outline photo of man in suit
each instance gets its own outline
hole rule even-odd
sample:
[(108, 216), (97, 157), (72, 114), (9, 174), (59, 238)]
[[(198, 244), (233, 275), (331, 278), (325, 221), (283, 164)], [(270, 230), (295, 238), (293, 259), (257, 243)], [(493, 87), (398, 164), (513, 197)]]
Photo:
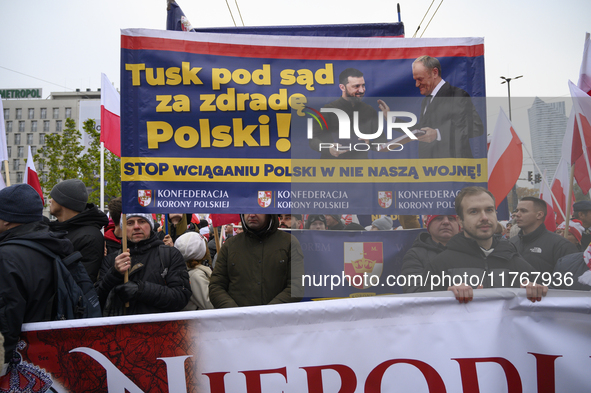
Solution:
[(442, 79), (440, 62), (437, 58), (426, 56), (421, 56), (414, 61), (412, 67), (413, 78), (416, 82), (416, 86), (420, 91), (421, 95), (425, 96), (422, 103), (418, 124), (414, 127), (422, 131), (416, 134), (419, 141), (419, 158), (473, 158), (470, 146), (469, 139), (483, 134), (484, 129), (483, 124), (467, 92), (450, 84)]

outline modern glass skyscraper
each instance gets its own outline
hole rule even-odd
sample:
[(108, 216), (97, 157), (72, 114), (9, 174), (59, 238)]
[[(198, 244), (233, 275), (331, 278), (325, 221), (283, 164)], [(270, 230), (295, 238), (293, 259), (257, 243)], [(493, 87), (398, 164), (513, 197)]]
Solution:
[[(542, 172), (546, 169), (547, 175), (547, 180), (551, 181), (561, 157), (561, 152), (562, 140), (565, 133), (568, 118), (565, 113), (565, 101), (547, 103), (536, 96), (533, 104), (528, 110), (529, 124), (531, 137), (533, 158), (540, 168)], [(535, 166), (534, 173), (537, 173)]]

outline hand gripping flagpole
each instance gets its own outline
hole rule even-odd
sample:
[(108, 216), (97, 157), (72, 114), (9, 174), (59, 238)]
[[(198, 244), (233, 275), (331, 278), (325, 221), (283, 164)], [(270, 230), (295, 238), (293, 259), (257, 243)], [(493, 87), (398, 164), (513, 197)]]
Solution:
[[(121, 218), (122, 220), (122, 251), (126, 252), (128, 248), (127, 247), (127, 223), (126, 214), (122, 214)], [(127, 283), (129, 280), (129, 269), (124, 272), (124, 283)], [(125, 308), (129, 308), (129, 302), (125, 303)]]

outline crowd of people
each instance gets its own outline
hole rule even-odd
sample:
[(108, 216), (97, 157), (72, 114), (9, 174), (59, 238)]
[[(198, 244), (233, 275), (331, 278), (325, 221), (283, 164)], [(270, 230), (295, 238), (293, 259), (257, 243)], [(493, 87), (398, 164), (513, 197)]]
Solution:
[[(27, 239), (37, 242), (63, 258), (78, 250), (82, 255), (81, 261), (96, 289), (103, 315), (110, 316), (272, 304), (300, 301), (303, 295), (301, 280), (297, 279), (303, 271), (303, 253), (297, 239), (285, 229), (330, 230), (393, 230), (393, 220), (386, 216), (379, 217), (366, 227), (340, 215), (258, 214), (241, 214), (239, 224), (223, 226), (215, 237), (214, 228), (205, 220), (194, 221), (191, 214), (167, 214), (168, 221), (159, 226), (150, 213), (127, 213), (123, 226), (121, 197), (109, 201), (109, 217), (89, 202), (85, 185), (79, 179), (60, 182), (50, 192), (50, 211), (56, 220), (51, 222), (43, 216), (43, 205), (38, 193), (30, 185), (20, 184), (0, 190), (0, 315), (4, 316), (0, 321), (8, 358), (17, 341), (22, 323), (46, 320), (54, 288), (52, 267), (46, 256), (24, 246), (3, 243), (16, 239)], [(591, 201), (576, 202), (567, 238), (548, 230), (544, 224), (547, 212), (545, 202), (535, 197), (524, 197), (518, 204), (511, 221), (502, 225), (497, 220), (494, 196), (482, 187), (466, 187), (458, 194), (455, 201), (456, 215), (423, 215), (425, 232), (421, 232), (403, 258), (401, 274), (424, 278), (403, 288), (405, 292), (451, 290), (460, 302), (471, 301), (475, 288), (524, 286), (529, 300), (540, 301), (549, 288), (591, 290), (591, 280), (580, 280), (589, 270), (581, 245), (588, 244), (591, 209)], [(538, 272), (564, 278), (568, 272), (574, 277), (572, 281), (554, 280), (549, 284), (500, 279), (509, 273), (532, 274)], [(481, 276), (479, 283), (452, 281), (429, 285), (428, 276)], [(216, 245), (216, 238), (221, 239), (222, 246)]]
[[(378, 217), (365, 227), (350, 216), (327, 214), (240, 214), (240, 223), (216, 228), (186, 212), (166, 215), (167, 220), (160, 225), (151, 214), (128, 213), (122, 221), (122, 198), (112, 199), (108, 205), (109, 217), (88, 201), (87, 188), (81, 180), (72, 179), (59, 182), (50, 192), (50, 212), (56, 219), (52, 221), (43, 216), (43, 203), (39, 193), (26, 183), (0, 189), (0, 331), (4, 337), (5, 361), (10, 360), (23, 323), (48, 320), (55, 286), (52, 263), (47, 255), (28, 247), (8, 242), (19, 239), (35, 242), (63, 259), (79, 251), (81, 262), (94, 286), (103, 315), (111, 316), (298, 302), (302, 297), (303, 253), (297, 238), (283, 229), (324, 230), (392, 231), (394, 223), (389, 216)], [(476, 288), (524, 286), (530, 301), (540, 301), (549, 288), (591, 290), (591, 251), (585, 252), (591, 240), (591, 201), (576, 202), (566, 238), (547, 229), (544, 224), (547, 213), (545, 201), (527, 196), (519, 202), (511, 222), (498, 222), (493, 194), (481, 187), (466, 187), (455, 198), (456, 215), (425, 215), (422, 220), (427, 232), (421, 232), (403, 258), (402, 275), (416, 278), (403, 288), (405, 292), (450, 290), (461, 303), (470, 301)], [(424, 97), (421, 107), (420, 120), (414, 130), (419, 140), (419, 158), (473, 157), (468, 140), (483, 134), (482, 122), (468, 94), (443, 80), (441, 65), (436, 58), (421, 56), (413, 62), (412, 71), (416, 86)], [(326, 107), (363, 113), (363, 118), (378, 120), (375, 110), (361, 102), (365, 94), (365, 80), (361, 71), (350, 68), (341, 73), (338, 81), (343, 96)], [(401, 215), (399, 230), (422, 227), (417, 216)], [(310, 145), (314, 149), (333, 140), (331, 135), (315, 130)], [(326, 159), (345, 158), (355, 153), (339, 150), (337, 144), (321, 156)], [(551, 274), (551, 283), (520, 279), (536, 274)], [(451, 278), (434, 283), (429, 277)], [(509, 280), (512, 273), (521, 275), (519, 280)], [(380, 109), (387, 112), (389, 108), (380, 100)], [(476, 283), (467, 277), (482, 277)], [(357, 158), (367, 157), (367, 152), (362, 152)], [(329, 123), (336, 119), (327, 115)], [(330, 127), (333, 134), (339, 127)], [(573, 280), (563, 279), (570, 274)]]

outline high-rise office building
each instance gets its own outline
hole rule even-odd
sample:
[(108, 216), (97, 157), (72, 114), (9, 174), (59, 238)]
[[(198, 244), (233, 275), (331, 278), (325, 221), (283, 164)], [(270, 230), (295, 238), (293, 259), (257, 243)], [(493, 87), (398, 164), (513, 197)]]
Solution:
[[(565, 133), (568, 118), (565, 113), (565, 101), (547, 103), (536, 96), (532, 106), (528, 110), (529, 123), (532, 146), (532, 150), (533, 158), (540, 168), (542, 172), (546, 170), (547, 180), (551, 182), (561, 157), (561, 149), (563, 137)], [(534, 166), (534, 173), (538, 173), (537, 169)]]

